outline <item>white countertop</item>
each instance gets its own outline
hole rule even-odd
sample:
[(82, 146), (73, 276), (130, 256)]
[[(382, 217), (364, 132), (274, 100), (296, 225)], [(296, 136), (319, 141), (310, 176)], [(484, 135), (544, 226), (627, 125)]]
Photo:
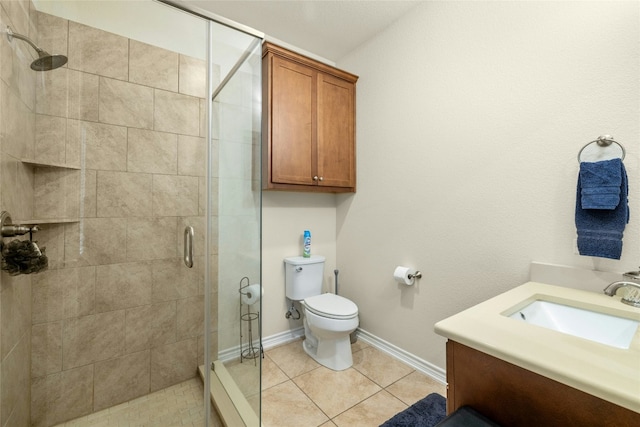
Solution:
[(602, 294), (532, 282), (528, 282), (437, 323), (434, 330), (440, 335), (518, 366), (636, 412), (640, 412), (640, 326), (633, 338), (629, 349), (621, 349), (565, 334), (509, 318), (502, 313), (511, 313), (514, 306), (521, 308), (534, 300), (541, 299), (640, 321), (640, 309), (621, 303), (619, 297), (610, 297)]

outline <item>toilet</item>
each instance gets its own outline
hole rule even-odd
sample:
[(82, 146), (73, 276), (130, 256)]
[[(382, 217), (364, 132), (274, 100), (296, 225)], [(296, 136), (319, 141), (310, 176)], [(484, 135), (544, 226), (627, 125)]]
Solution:
[(322, 365), (336, 371), (340, 371), (351, 367), (353, 363), (350, 339), (350, 334), (359, 326), (358, 309), (356, 304), (344, 297), (330, 293), (321, 294), (325, 257), (314, 255), (309, 258), (299, 257), (289, 257), (284, 259), (285, 265), (285, 275), (286, 297), (293, 301), (298, 301), (302, 304), (305, 335), (303, 343), (303, 350), (311, 357)]

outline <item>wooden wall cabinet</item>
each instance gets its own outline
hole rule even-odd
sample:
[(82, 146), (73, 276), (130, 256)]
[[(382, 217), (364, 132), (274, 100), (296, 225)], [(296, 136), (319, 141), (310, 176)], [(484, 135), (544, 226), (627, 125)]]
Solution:
[(263, 190), (278, 190), (322, 192), (355, 192), (356, 185), (355, 130), (355, 95), (357, 76), (313, 60), (270, 43), (264, 43), (262, 61), (263, 73), (263, 149), (262, 156)]
[(447, 343), (447, 379), (448, 385), (447, 414), (467, 404), (485, 416), (503, 426), (532, 427), (566, 427), (570, 426), (591, 427), (627, 427), (640, 426), (640, 414), (515, 365), (449, 339)]

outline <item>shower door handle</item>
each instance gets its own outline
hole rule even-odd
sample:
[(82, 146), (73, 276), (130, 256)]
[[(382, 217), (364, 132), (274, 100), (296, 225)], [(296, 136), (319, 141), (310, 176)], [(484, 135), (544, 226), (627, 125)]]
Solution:
[(185, 265), (189, 268), (193, 268), (193, 244), (194, 230), (192, 226), (186, 226), (184, 230), (184, 261)]

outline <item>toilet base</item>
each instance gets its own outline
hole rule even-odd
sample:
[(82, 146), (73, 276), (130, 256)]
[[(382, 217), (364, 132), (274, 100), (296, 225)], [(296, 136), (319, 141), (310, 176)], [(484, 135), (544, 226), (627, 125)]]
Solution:
[(335, 371), (341, 371), (350, 368), (353, 364), (353, 360), (349, 333), (343, 337), (335, 339), (318, 339), (315, 337), (306, 337), (302, 344), (305, 352), (320, 364)]

